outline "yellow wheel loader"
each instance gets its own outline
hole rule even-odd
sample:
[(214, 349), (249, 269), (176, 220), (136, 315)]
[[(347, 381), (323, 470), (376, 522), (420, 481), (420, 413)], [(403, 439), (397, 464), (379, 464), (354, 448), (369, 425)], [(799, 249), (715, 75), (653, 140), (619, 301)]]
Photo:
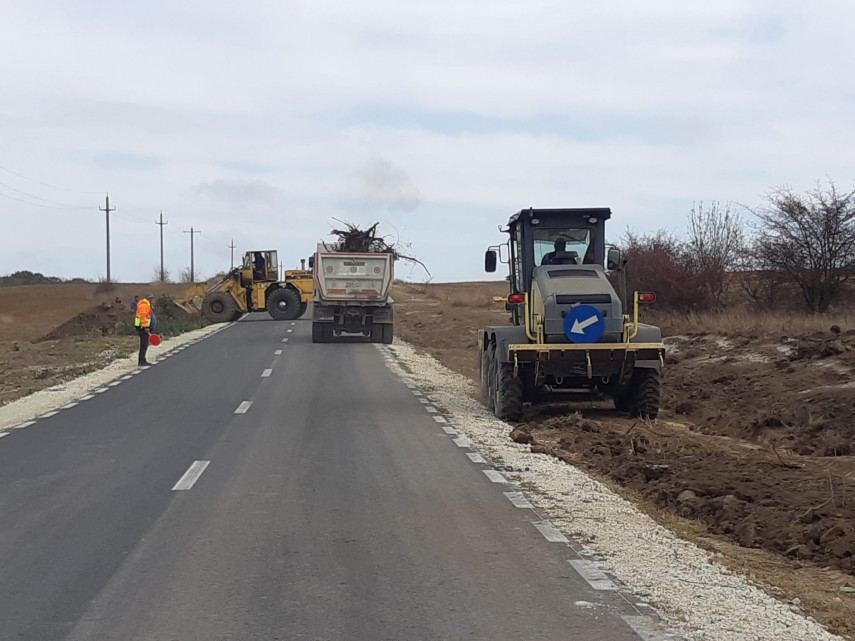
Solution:
[(245, 253), (242, 265), (232, 270), (207, 290), (201, 304), (202, 314), (212, 322), (229, 322), (250, 311), (267, 311), (275, 320), (292, 320), (303, 316), (313, 295), (313, 281), (312, 272), (304, 269), (284, 271), (283, 280), (280, 280), (277, 250), (254, 250)]

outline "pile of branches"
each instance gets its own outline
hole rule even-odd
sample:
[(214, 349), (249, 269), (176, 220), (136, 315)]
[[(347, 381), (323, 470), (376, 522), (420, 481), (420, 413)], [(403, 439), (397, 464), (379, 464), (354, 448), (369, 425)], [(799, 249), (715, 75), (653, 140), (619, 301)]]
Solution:
[(334, 229), (329, 233), (338, 239), (332, 243), (324, 243), (325, 248), (329, 251), (336, 252), (379, 253), (392, 254), (395, 260), (400, 259), (418, 264), (430, 275), (429, 271), (423, 263), (416, 258), (401, 253), (395, 243), (390, 244), (383, 236), (378, 234), (379, 221), (363, 231), (357, 226), (347, 222), (333, 219), (346, 226), (346, 229)]

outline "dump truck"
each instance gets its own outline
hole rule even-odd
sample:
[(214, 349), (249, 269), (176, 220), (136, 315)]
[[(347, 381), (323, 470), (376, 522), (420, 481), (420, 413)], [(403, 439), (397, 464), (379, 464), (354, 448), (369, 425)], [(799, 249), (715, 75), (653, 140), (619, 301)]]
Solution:
[(665, 351), (660, 328), (639, 322), (639, 304), (656, 300), (653, 293), (634, 292), (630, 301), (625, 291), (625, 280), (619, 278), (620, 296), (609, 278), (614, 273), (620, 276), (623, 267), (619, 249), (605, 244), (605, 222), (612, 216), (609, 208), (573, 209), (526, 209), (512, 215), (504, 232), (510, 236), (505, 244), (488, 247), (485, 258), (485, 271), (494, 273), (500, 260), (509, 264), (509, 293), (504, 302), (510, 314), (511, 325), (481, 328), (478, 338), (481, 392), (488, 406), (499, 419), (520, 420), (524, 403), (537, 403), (552, 398), (572, 398), (573, 391), (610, 395), (616, 409), (638, 417), (655, 418), (659, 412), (661, 372)]
[(310, 263), (314, 276), (313, 314), (312, 319), (312, 339), (314, 343), (329, 342), (346, 334), (366, 337), (375, 343), (393, 343), (393, 301), (390, 295), (395, 257), (393, 253), (374, 253), (329, 251), (325, 244), (320, 244)]
[(303, 315), (312, 299), (313, 285), (312, 272), (306, 269), (286, 270), (280, 280), (277, 250), (253, 250), (245, 253), (242, 265), (233, 269), (206, 290), (201, 305), (202, 314), (212, 322), (228, 322), (234, 320), (242, 314), (251, 311), (267, 311), (272, 318), (279, 320), (293, 320)]

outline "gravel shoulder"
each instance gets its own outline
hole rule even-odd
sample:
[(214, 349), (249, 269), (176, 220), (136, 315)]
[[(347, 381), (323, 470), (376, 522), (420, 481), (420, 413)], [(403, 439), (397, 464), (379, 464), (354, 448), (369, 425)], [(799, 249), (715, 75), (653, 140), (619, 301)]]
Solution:
[(481, 452), (510, 478), (528, 491), (529, 500), (566, 534), (583, 543), (599, 560), (602, 567), (612, 574), (634, 594), (651, 602), (665, 621), (676, 628), (685, 638), (715, 641), (830, 641), (844, 638), (830, 633), (810, 617), (805, 617), (716, 562), (712, 554), (676, 536), (604, 485), (575, 467), (547, 454), (532, 453), (529, 446), (513, 442), (508, 437), (511, 426), (496, 419), (473, 397), (477, 392), (470, 380), (445, 368), (429, 355), (419, 352), (403, 341), (391, 347), (399, 363), (391, 365), (405, 381), (415, 383), (440, 407), (457, 430), (463, 433)]

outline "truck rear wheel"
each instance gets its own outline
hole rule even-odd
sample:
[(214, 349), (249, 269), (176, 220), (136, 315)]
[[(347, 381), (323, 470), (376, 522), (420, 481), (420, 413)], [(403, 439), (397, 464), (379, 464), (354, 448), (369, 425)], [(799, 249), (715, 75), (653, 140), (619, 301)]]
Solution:
[(212, 292), (205, 297), (202, 304), (202, 313), (205, 318), (213, 323), (229, 322), (233, 320), (238, 314), (237, 306), (233, 298), (228, 294), (221, 292)]
[(301, 303), (299, 294), (292, 289), (286, 287), (277, 289), (270, 293), (267, 300), (267, 310), (271, 317), (277, 320), (293, 320), (299, 317), (301, 308)]
[(522, 381), (514, 372), (514, 365), (510, 363), (498, 362), (497, 357), (495, 369), (496, 374), (494, 408), (494, 413), (498, 418), (503, 420), (518, 421), (522, 418), (523, 390)]
[(391, 324), (382, 325), (383, 329), (383, 333), (382, 342), (385, 344), (392, 344), (393, 340), (394, 332), (394, 326)]
[(658, 415), (660, 399), (660, 371), (651, 368), (635, 369), (632, 377), (630, 393), (630, 416), (648, 419), (655, 419)]
[(312, 327), (312, 343), (327, 343), (332, 341), (333, 337), (333, 328), (331, 324), (327, 323), (323, 323), (313, 322)]

